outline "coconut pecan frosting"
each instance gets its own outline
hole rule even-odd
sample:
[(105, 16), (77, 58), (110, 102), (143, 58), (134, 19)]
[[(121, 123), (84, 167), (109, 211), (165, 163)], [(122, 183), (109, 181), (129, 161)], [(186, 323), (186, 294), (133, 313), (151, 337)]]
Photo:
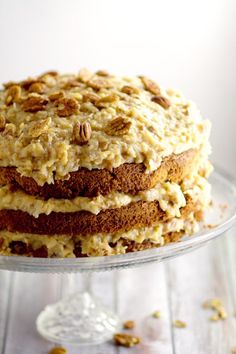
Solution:
[(44, 257), (70, 257), (119, 254), (159, 246), (165, 243), (178, 240), (183, 234), (195, 232), (204, 210), (208, 207), (211, 199), (210, 186), (207, 180), (212, 168), (208, 160), (211, 149), (209, 144), (210, 122), (202, 118), (194, 103), (188, 100), (178, 91), (171, 89), (165, 90), (153, 80), (145, 76), (129, 77), (118, 77), (103, 70), (94, 73), (82, 68), (78, 73), (63, 75), (53, 71), (18, 82), (7, 82), (0, 92), (0, 253)]

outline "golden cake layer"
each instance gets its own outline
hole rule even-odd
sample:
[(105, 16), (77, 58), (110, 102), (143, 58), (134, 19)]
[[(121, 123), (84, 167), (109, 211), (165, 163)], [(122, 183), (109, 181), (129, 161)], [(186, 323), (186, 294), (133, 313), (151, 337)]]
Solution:
[(212, 168), (208, 161), (210, 146), (208, 142), (210, 123), (202, 119), (195, 105), (177, 91), (162, 89), (153, 81), (143, 76), (131, 78), (113, 76), (102, 70), (94, 74), (83, 69), (78, 74), (66, 75), (51, 72), (16, 83), (8, 82), (0, 93), (0, 253), (7, 255), (13, 254), (40, 257), (73, 257), (110, 255), (157, 247), (169, 242), (178, 240), (183, 234), (191, 234), (197, 230), (197, 222), (210, 202), (210, 185), (206, 180)]

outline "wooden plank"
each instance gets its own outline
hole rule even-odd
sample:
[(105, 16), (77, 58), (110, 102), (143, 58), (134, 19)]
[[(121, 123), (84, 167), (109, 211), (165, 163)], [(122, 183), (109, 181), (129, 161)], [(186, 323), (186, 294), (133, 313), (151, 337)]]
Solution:
[[(229, 283), (229, 277), (224, 263), (225, 259), (223, 252), (223, 247), (224, 239), (220, 239), (200, 249), (170, 262), (167, 266), (169, 273), (170, 301), (170, 305), (172, 316), (172, 320), (180, 319), (187, 323), (187, 328), (184, 329), (174, 328), (173, 335), (176, 354), (190, 353), (193, 354), (207, 354), (211, 353), (218, 354), (225, 354), (230, 353), (233, 345), (235, 345), (235, 319), (232, 315), (233, 311), (233, 306)], [(225, 305), (229, 314), (229, 318), (225, 321), (213, 322), (208, 320), (212, 313), (202, 308), (202, 304), (205, 300), (217, 297), (221, 299)]]
[[(140, 336), (142, 339), (142, 344), (129, 350), (129, 353), (150, 354), (155, 354), (159, 353), (164, 354), (173, 354), (172, 338), (168, 305), (167, 288), (164, 265), (162, 264), (153, 264), (140, 268), (119, 271), (117, 281), (118, 311), (123, 321), (131, 319), (136, 321), (137, 326), (133, 332)], [(156, 319), (152, 317), (153, 311), (161, 310), (161, 319)], [(121, 348), (119, 351), (120, 354), (125, 354), (128, 350)]]
[(36, 353), (43, 354), (47, 353), (51, 346), (52, 345), (40, 337), (36, 330), (35, 321), (38, 314), (47, 304), (55, 301), (58, 297), (58, 286), (60, 279), (57, 275), (34, 274), (14, 273), (14, 280), (12, 284), (11, 305), (9, 313), (8, 324), (6, 330), (5, 345), (5, 349), (2, 354), (32, 354), (32, 351)]
[(10, 306), (10, 302), (12, 290), (11, 283), (12, 277), (12, 273), (5, 271), (0, 271), (0, 285), (1, 283), (0, 290), (0, 353), (3, 353), (5, 344), (5, 338), (6, 330), (8, 323), (8, 315)]

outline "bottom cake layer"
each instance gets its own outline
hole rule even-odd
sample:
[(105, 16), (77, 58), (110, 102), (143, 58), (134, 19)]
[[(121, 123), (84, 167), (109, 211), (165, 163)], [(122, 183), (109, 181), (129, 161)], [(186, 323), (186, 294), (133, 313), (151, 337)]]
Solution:
[(50, 257), (63, 258), (74, 257), (97, 256), (103, 256), (121, 254), (161, 246), (167, 243), (179, 240), (182, 235), (186, 234), (190, 235), (198, 231), (199, 227), (198, 223), (199, 219), (203, 215), (191, 211), (187, 217), (183, 218), (172, 218), (169, 222), (160, 223), (154, 226), (130, 230), (124, 233), (104, 234), (99, 234), (88, 236), (80, 236), (56, 235), (52, 236), (23, 233), (15, 233), (7, 231), (0, 231), (0, 254), (5, 255), (21, 255), (33, 257)]

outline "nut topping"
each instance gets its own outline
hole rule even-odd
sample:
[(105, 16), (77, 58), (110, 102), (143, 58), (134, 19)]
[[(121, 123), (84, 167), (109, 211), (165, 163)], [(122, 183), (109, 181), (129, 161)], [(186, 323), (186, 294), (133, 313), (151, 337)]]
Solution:
[(60, 100), (60, 99), (64, 98), (65, 95), (63, 91), (58, 91), (53, 93), (48, 96), (49, 100), (53, 102), (54, 101)]
[(98, 94), (92, 93), (85, 93), (87, 94), (83, 94), (83, 102), (90, 102), (95, 103), (100, 100), (100, 96), (96, 95)]
[(140, 92), (138, 88), (131, 86), (126, 85), (122, 87), (121, 92), (128, 94), (128, 95), (137, 94)]
[(110, 103), (115, 102), (120, 98), (115, 94), (112, 94), (102, 97), (95, 103), (96, 107), (101, 108), (106, 107), (106, 103)]
[(170, 106), (171, 105), (169, 100), (166, 98), (162, 96), (153, 96), (151, 100), (156, 103), (163, 107), (164, 109), (168, 109)]
[(140, 78), (146, 90), (147, 90), (155, 95), (159, 95), (160, 93), (160, 88), (157, 83), (156, 83), (152, 80), (144, 76), (140, 76)]
[(7, 92), (6, 100), (5, 101), (7, 105), (11, 105), (14, 102), (18, 102), (20, 100), (21, 94), (21, 87), (18, 85), (13, 85), (11, 86), (10, 86)]
[(138, 344), (142, 341), (141, 340), (139, 337), (131, 335), (124, 333), (116, 333), (113, 338), (116, 345), (120, 346), (129, 347), (133, 347), (133, 346)]
[(33, 113), (47, 109), (46, 108), (46, 106), (48, 102), (48, 100), (39, 96), (30, 96), (24, 100), (22, 104), (22, 107), (25, 112), (29, 112)]
[(89, 80), (87, 83), (87, 85), (91, 87), (96, 90), (100, 90), (102, 88), (108, 88), (112, 87), (111, 83), (106, 79), (100, 78), (96, 78)]
[(32, 83), (29, 88), (29, 92), (34, 92), (40, 94), (42, 94), (45, 90), (45, 84), (44, 84), (41, 82), (34, 82), (36, 83)]
[(81, 85), (81, 83), (79, 81), (75, 80), (71, 80), (67, 82), (62, 86), (63, 89), (68, 90), (75, 87), (80, 87)]
[(55, 347), (52, 349), (51, 350), (49, 354), (66, 354), (68, 353), (67, 349), (66, 349), (62, 347)]
[(5, 129), (6, 121), (5, 117), (1, 114), (0, 115), (0, 131), (3, 131)]
[(135, 326), (135, 322), (133, 320), (129, 320), (123, 323), (123, 328), (126, 329), (133, 329)]
[(78, 79), (84, 83), (85, 83), (90, 80), (91, 76), (92, 78), (92, 73), (87, 69), (86, 68), (82, 68), (79, 72), (78, 77)]
[(29, 130), (29, 135), (33, 138), (37, 138), (44, 133), (48, 131), (49, 126), (51, 123), (51, 118), (49, 117), (45, 119), (43, 119), (32, 124), (32, 125)]
[(67, 117), (71, 115), (75, 114), (78, 112), (79, 106), (78, 102), (73, 98), (63, 98), (58, 100), (57, 99), (56, 103), (59, 107), (59, 110), (58, 108), (57, 112), (60, 117)]
[(126, 134), (129, 130), (131, 126), (131, 122), (127, 121), (127, 120), (120, 116), (110, 122), (106, 128), (105, 131), (108, 135), (115, 136), (121, 136)]
[(96, 73), (96, 75), (106, 77), (110, 76), (110, 75), (107, 71), (103, 70), (98, 70)]
[(28, 90), (30, 86), (34, 83), (39, 82), (41, 82), (41, 80), (37, 79), (29, 78), (19, 83), (20, 85), (23, 89)]
[(82, 123), (77, 123), (74, 127), (73, 133), (75, 142), (79, 144), (79, 145), (83, 145), (87, 144), (91, 136), (92, 130), (91, 131), (91, 126), (89, 122), (86, 122)]

